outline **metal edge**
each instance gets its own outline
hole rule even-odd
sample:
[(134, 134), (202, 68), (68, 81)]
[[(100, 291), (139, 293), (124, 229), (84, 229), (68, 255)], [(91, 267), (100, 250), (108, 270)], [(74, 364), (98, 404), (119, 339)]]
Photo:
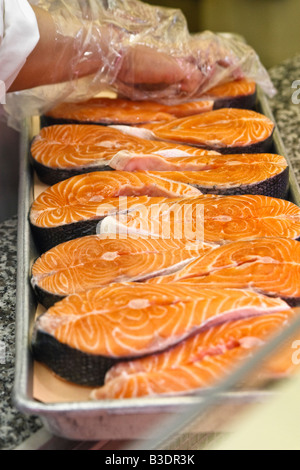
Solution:
[[(78, 415), (80, 421), (90, 417), (92, 412), (93, 417), (102, 416), (127, 416), (133, 414), (173, 413), (185, 408), (203, 404), (206, 400), (208, 392), (193, 396), (170, 397), (117, 400), (98, 402), (88, 402), (48, 404), (38, 403), (32, 396), (32, 360), (28, 343), (31, 321), (35, 311), (33, 294), (29, 282), (24, 282), (29, 276), (31, 258), (30, 247), (32, 243), (31, 234), (28, 217), (32, 196), (32, 175), (28, 155), (31, 130), (31, 122), (29, 120), (23, 123), (21, 135), (20, 154), (19, 204), (18, 237), (17, 303), (16, 308), (16, 354), (15, 377), (13, 396), (15, 407), (25, 414), (40, 416), (49, 427), (51, 431), (55, 433), (55, 420), (58, 416), (63, 419), (67, 420), (69, 416)], [(250, 403), (264, 400), (272, 396), (272, 392), (255, 390), (247, 392), (228, 392), (221, 394), (219, 398), (228, 402)], [(276, 127), (274, 134), (274, 143), (276, 152), (285, 156), (290, 167), (290, 181), (291, 199), (300, 207), (300, 190), (290, 161), (286, 152), (279, 133)], [(270, 109), (268, 102), (263, 93), (258, 90), (258, 102), (263, 113), (275, 122), (274, 117)], [(79, 428), (77, 438), (83, 438)]]
[(20, 162), (18, 215), (17, 236), (17, 248), (18, 254), (17, 277), (16, 308), (16, 329), (15, 352), (15, 376), (13, 392), (13, 401), (16, 407), (21, 410), (26, 408), (28, 401), (28, 389), (30, 376), (29, 372), (31, 364), (30, 352), (28, 346), (29, 325), (28, 316), (32, 309), (30, 302), (31, 295), (29, 291), (27, 279), (28, 279), (28, 252), (30, 244), (29, 241), (26, 213), (29, 209), (30, 193), (30, 186), (28, 162), (27, 156), (28, 152), (28, 131), (29, 121), (27, 120), (22, 123), (20, 146)]

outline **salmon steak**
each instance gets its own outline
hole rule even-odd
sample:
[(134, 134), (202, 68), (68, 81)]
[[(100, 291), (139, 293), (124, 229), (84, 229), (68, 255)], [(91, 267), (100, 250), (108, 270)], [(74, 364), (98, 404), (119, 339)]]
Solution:
[(162, 177), (171, 181), (183, 182), (197, 188), (204, 194), (236, 195), (241, 194), (258, 194), (286, 199), (289, 185), (289, 168), (286, 159), (282, 156), (271, 154), (249, 154), (221, 156), (188, 157), (168, 158), (162, 158), (157, 155), (140, 157), (127, 155), (120, 152), (112, 161), (111, 165), (117, 170), (130, 171), (136, 167), (140, 170), (155, 168), (162, 171), (148, 171), (147, 175)]
[[(164, 352), (131, 361), (121, 362), (112, 367), (105, 376), (105, 385), (92, 392), (92, 398), (98, 400), (102, 399), (135, 398), (145, 396), (188, 394), (207, 388), (215, 386), (237, 367), (241, 367), (243, 361), (250, 357), (255, 351), (281, 332), (295, 321), (297, 315), (293, 309), (282, 312), (226, 322), (220, 325), (209, 328), (193, 336)], [(268, 362), (262, 368), (259, 374), (265, 376), (283, 375), (284, 370), (271, 361), (270, 368)], [(289, 374), (290, 364), (285, 370)]]
[(201, 98), (205, 99), (214, 100), (214, 109), (227, 108), (254, 109), (256, 104), (257, 88), (255, 82), (247, 79), (238, 79), (240, 80), (231, 81), (214, 87), (208, 90)]
[[(183, 157), (211, 155), (217, 155), (217, 152), (204, 150), (189, 146), (152, 140), (132, 135), (126, 135), (122, 131), (112, 127), (89, 125), (56, 125), (40, 129), (40, 133), (35, 137), (31, 145), (31, 161), (40, 180), (46, 184), (51, 185), (79, 174), (116, 169), (110, 165), (112, 160), (119, 152), (129, 152), (133, 154), (151, 155), (158, 158)], [(154, 166), (147, 169), (161, 169)], [(202, 164), (205, 166), (205, 159)]]
[(138, 281), (143, 281), (152, 277), (168, 274), (178, 270), (192, 260), (215, 248), (215, 245), (200, 242), (175, 239), (164, 240), (160, 239), (140, 238), (129, 237), (125, 238), (108, 238), (104, 236), (92, 235), (69, 241), (53, 248), (41, 256), (33, 265), (31, 283), (40, 302), (47, 308), (68, 295), (117, 282)]
[(167, 123), (147, 125), (145, 127), (152, 131), (154, 138), (169, 141), (174, 141), (210, 150), (215, 150), (221, 153), (229, 154), (242, 153), (260, 153), (267, 152), (270, 148), (272, 144), (272, 138), (275, 126), (273, 122), (265, 116), (252, 110), (248, 110), (231, 108), (224, 108), (197, 115), (173, 120)]
[(223, 196), (206, 195), (196, 198), (190, 198), (173, 201), (169, 199), (157, 204), (152, 205), (143, 211), (134, 209), (124, 216), (122, 213), (107, 217), (101, 222), (100, 233), (119, 233), (123, 234), (165, 238), (183, 238), (221, 244), (236, 241), (277, 237), (295, 239), (300, 239), (300, 209), (297, 205), (285, 200), (263, 196), (246, 195), (240, 196)]
[(87, 101), (74, 103), (62, 103), (52, 109), (45, 114), (46, 122), (49, 123), (57, 122), (62, 123), (67, 123), (119, 124), (134, 125), (143, 123), (167, 121), (176, 118), (193, 115), (212, 110), (214, 103), (212, 100), (199, 100), (190, 102), (186, 102), (176, 105), (166, 105), (151, 101), (135, 101), (119, 98), (93, 98)]
[[(198, 196), (201, 192), (189, 185), (170, 181), (143, 173), (104, 171), (75, 176), (48, 188), (33, 202), (30, 212), (30, 221), (34, 235), (41, 249), (46, 250), (59, 243), (85, 235), (95, 234), (98, 223), (105, 215), (126, 209), (134, 205), (152, 203), (152, 198), (161, 197), (168, 198), (189, 197)], [(140, 200), (135, 197), (149, 196), (150, 199), (146, 198)]]
[(259, 194), (276, 197), (285, 198), (287, 194), (289, 182), (289, 168), (285, 158), (275, 154), (256, 154), (212, 155), (185, 157), (166, 157), (155, 154), (141, 155), (125, 151), (121, 151), (112, 158), (110, 164), (115, 170), (128, 171), (151, 171), (151, 174), (160, 174), (163, 170), (165, 178), (172, 180), (184, 182), (198, 188), (204, 194)]
[(108, 382), (104, 385), (92, 391), (90, 396), (92, 400), (119, 399), (125, 399), (147, 397), (189, 395), (205, 389), (209, 389), (217, 386), (228, 376), (240, 367), (250, 357), (250, 352), (238, 347), (226, 351), (222, 354), (210, 356), (208, 355), (201, 360), (190, 363), (186, 365), (185, 364), (158, 371), (147, 372), (138, 372), (130, 374), (125, 373)]
[(148, 282), (167, 283), (177, 281), (183, 281), (196, 283), (204, 288), (216, 286), (220, 288), (231, 288), (250, 289), (274, 297), (281, 297), (292, 306), (300, 305), (300, 242), (286, 238), (260, 239), (230, 243), (219, 247), (212, 252), (199, 257), (175, 273), (153, 279)]
[(92, 386), (99, 386), (103, 384), (105, 374), (116, 362), (138, 358), (164, 351), (206, 328), (232, 320), (269, 314), (289, 310), (289, 305), (279, 298), (271, 298), (249, 291), (229, 289), (204, 289), (196, 285), (190, 286), (182, 286), (178, 284), (162, 285), (153, 285), (130, 283), (116, 284), (71, 295), (57, 303), (38, 318), (33, 331), (31, 345), (34, 358), (47, 366), (56, 374), (72, 382)]

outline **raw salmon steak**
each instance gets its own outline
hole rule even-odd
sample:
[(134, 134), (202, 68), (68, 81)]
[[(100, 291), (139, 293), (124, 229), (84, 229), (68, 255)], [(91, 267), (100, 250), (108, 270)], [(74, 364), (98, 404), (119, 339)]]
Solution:
[(242, 348), (235, 348), (218, 355), (211, 356), (207, 356), (201, 360), (187, 365), (181, 365), (175, 368), (165, 369), (148, 373), (144, 372), (138, 372), (134, 374), (123, 374), (108, 382), (103, 386), (92, 391), (91, 395), (91, 399), (95, 400), (116, 399), (123, 399), (147, 397), (183, 395), (191, 394), (201, 390), (215, 387), (223, 381), (228, 376), (244, 364), (250, 353)]
[(91, 290), (69, 296), (57, 303), (37, 319), (32, 338), (32, 349), (35, 360), (45, 364), (58, 375), (72, 382), (94, 386), (102, 385), (104, 375), (108, 369), (118, 362), (157, 353), (175, 345), (206, 328), (232, 320), (269, 314), (289, 310), (289, 306), (283, 300), (271, 298), (248, 291), (229, 289), (204, 289), (195, 285), (191, 286), (182, 286), (178, 284), (158, 286), (132, 283), (124, 283)]
[(245, 195), (241, 196), (220, 196), (206, 195), (195, 198), (172, 201), (167, 199), (162, 203), (154, 204), (143, 212), (139, 210), (132, 210), (125, 217), (121, 214), (114, 216), (108, 216), (102, 222), (100, 229), (103, 233), (115, 233), (132, 234), (151, 237), (196, 239), (211, 243), (223, 244), (229, 242), (261, 238), (280, 237), (294, 239), (300, 239), (300, 207), (288, 201), (264, 196)]
[(234, 154), (235, 153), (260, 153), (268, 151), (271, 147), (274, 128), (274, 124), (270, 119), (263, 115), (252, 110), (248, 110), (229, 108), (224, 108), (199, 115), (173, 120), (164, 124), (153, 124), (146, 127), (152, 131), (155, 138), (165, 140), (178, 142), (224, 153)]
[(84, 102), (72, 103), (64, 103), (60, 104), (50, 111), (46, 113), (46, 118), (47, 122), (59, 121), (60, 122), (84, 123), (113, 124), (111, 123), (133, 125), (143, 123), (166, 121), (179, 117), (189, 116), (212, 110), (213, 104), (213, 100), (201, 100), (174, 105), (165, 105), (150, 101), (134, 101), (118, 98), (95, 98)]
[[(79, 174), (112, 169), (111, 164), (113, 157), (121, 151), (136, 154), (149, 154), (164, 157), (179, 157), (213, 155), (218, 152), (208, 151), (189, 146), (146, 139), (132, 135), (127, 135), (117, 129), (105, 126), (85, 125), (58, 125), (43, 128), (34, 139), (31, 146), (32, 163), (41, 181), (47, 184), (51, 185)], [(153, 166), (153, 170), (158, 169)]]
[(256, 82), (245, 79), (240, 79), (234, 81), (228, 82), (224, 84), (218, 85), (212, 88), (205, 93), (202, 97), (202, 99), (209, 99), (214, 101), (214, 109), (226, 108), (255, 109), (257, 91)]
[[(199, 190), (183, 183), (172, 182), (164, 179), (142, 173), (104, 171), (91, 173), (84, 175), (79, 175), (63, 181), (47, 189), (33, 202), (30, 213), (30, 221), (39, 245), (42, 249), (46, 250), (61, 242), (81, 236), (96, 233), (97, 224), (106, 214), (124, 210), (124, 204), (127, 208), (140, 202), (132, 197), (141, 196), (174, 198), (196, 196), (201, 194)], [(148, 204), (152, 201), (147, 199), (142, 203)]]
[(160, 283), (167, 283), (177, 281), (193, 282), (205, 288), (209, 287), (249, 289), (275, 297), (280, 297), (287, 301), (290, 305), (295, 306), (300, 304), (300, 242), (285, 238), (279, 238), (269, 239), (265, 238), (254, 240), (235, 242), (217, 248), (213, 252), (199, 257), (174, 274), (158, 277), (150, 281)]
[[(208, 329), (186, 340), (165, 352), (126, 362), (121, 362), (110, 369), (105, 377), (105, 385), (92, 392), (92, 398), (97, 399), (137, 398), (135, 397), (190, 393), (216, 385), (245, 360), (251, 356), (255, 351), (290, 325), (296, 318), (296, 313), (292, 309), (282, 312), (228, 322)], [(260, 375), (269, 376), (276, 375), (276, 363), (268, 361), (259, 372)], [(284, 371), (279, 366), (278, 375), (282, 375)], [(290, 364), (285, 371), (289, 374)]]
[(185, 157), (171, 158), (162, 158), (157, 155), (133, 156), (127, 155), (120, 152), (112, 161), (111, 165), (117, 170), (133, 171), (133, 169), (144, 170), (155, 168), (162, 171), (155, 171), (147, 172), (148, 175), (162, 177), (168, 180), (182, 182), (197, 188), (204, 194), (236, 195), (241, 194), (258, 194), (281, 198), (286, 198), (289, 184), (289, 170), (287, 162), (284, 157), (272, 154), (249, 154), (221, 156)]
[(55, 247), (41, 256), (33, 265), (31, 282), (39, 300), (44, 306), (49, 307), (66, 296), (75, 293), (82, 292), (86, 290), (107, 285), (114, 282), (135, 281), (143, 281), (152, 277), (168, 274), (180, 269), (190, 261), (202, 255), (215, 248), (215, 245), (178, 239), (148, 239), (128, 237), (124, 239), (120, 238), (110, 239), (105, 236), (94, 235), (72, 240)]

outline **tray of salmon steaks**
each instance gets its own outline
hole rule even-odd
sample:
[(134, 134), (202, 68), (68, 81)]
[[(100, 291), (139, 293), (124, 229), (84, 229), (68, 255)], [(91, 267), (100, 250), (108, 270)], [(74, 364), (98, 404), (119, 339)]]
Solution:
[[(82, 103), (63, 103), (42, 116), (24, 121), (21, 140), (18, 247), (16, 371), (14, 393), (15, 404), (22, 413), (39, 416), (51, 433), (70, 439), (87, 440), (141, 438), (149, 427), (162, 426), (162, 420), (203, 402), (208, 394), (258, 353), (261, 347), (295, 321), (300, 297), (299, 269), (300, 255), (300, 193), (293, 169), (285, 150), (267, 100), (257, 85), (247, 80), (240, 80), (214, 88), (195, 101), (172, 106), (149, 102), (133, 102), (113, 96), (101, 96)], [(256, 375), (265, 383), (293, 373), (290, 359), (270, 360)], [(268, 389), (258, 385), (227, 394), (231, 405), (263, 400)]]

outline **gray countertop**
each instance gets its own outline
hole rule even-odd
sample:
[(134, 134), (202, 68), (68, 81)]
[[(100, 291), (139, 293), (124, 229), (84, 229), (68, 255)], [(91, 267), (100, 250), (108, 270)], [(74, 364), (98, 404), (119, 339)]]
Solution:
[[(0, 351), (0, 450), (14, 449), (43, 427), (38, 418), (22, 416), (14, 407), (11, 398), (14, 376), (14, 340), (15, 328), (14, 319), (15, 311), (17, 254), (16, 249), (17, 227), (17, 215), (0, 225)], [(300, 55), (285, 62), (269, 71), (278, 93), (270, 102), (280, 132), (288, 154), (293, 165), (300, 183), (300, 104), (293, 104), (292, 97), (296, 90), (292, 88), (293, 81), (300, 80)]]
[(24, 418), (14, 407), (11, 400), (11, 395), (14, 379), (14, 366), (15, 312), (16, 294), (17, 246), (17, 218), (16, 216), (0, 224), (0, 334), (0, 449), (13, 449), (37, 430), (41, 426), (38, 419), (34, 418)]

